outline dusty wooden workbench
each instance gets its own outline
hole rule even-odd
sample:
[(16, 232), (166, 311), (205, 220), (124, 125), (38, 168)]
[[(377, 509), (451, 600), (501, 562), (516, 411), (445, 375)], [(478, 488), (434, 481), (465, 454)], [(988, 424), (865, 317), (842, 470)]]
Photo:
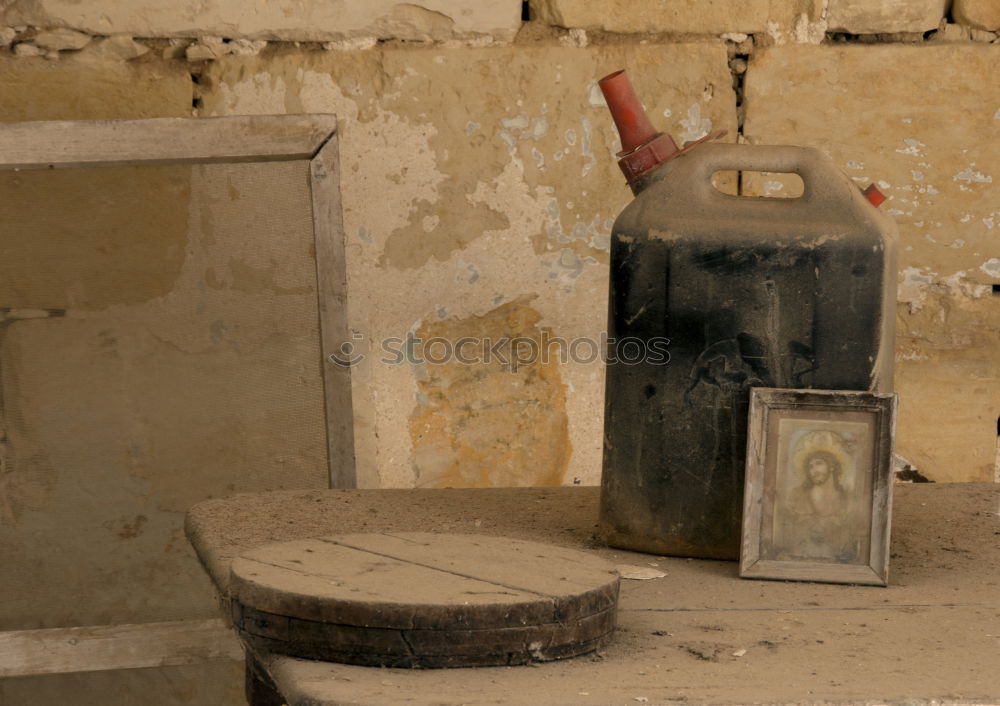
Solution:
[[(357, 531), (434, 531), (502, 535), (594, 550), (620, 564), (661, 569), (665, 578), (622, 581), (618, 630), (613, 644), (599, 654), (537, 666), (415, 671), (365, 668), (258, 654), (262, 680), (270, 678), (290, 706), (348, 704), (526, 704), (757, 703), (1000, 703), (1000, 486), (989, 484), (914, 484), (895, 487), (890, 588), (740, 580), (735, 563), (658, 557), (598, 547), (593, 539), (599, 498), (597, 488), (438, 490), (283, 491), (202, 502), (189, 512), (187, 534), (224, 599), (230, 561), (245, 550), (268, 542)], [(280, 703), (259, 689), (259, 704)]]

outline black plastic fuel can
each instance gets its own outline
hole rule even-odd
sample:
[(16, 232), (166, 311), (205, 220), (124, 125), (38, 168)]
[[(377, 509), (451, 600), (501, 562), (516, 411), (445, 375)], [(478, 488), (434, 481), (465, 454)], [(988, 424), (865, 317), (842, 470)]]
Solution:
[[(601, 530), (610, 545), (654, 553), (735, 560), (739, 554), (749, 390), (758, 387), (891, 391), (895, 294), (895, 227), (824, 154), (808, 148), (711, 143), (680, 151), (668, 136), (650, 131), (627, 140), (623, 130), (622, 167), (636, 195), (614, 223), (611, 250), (609, 337), (619, 343), (628, 340), (670, 352), (607, 366), (601, 509)], [(712, 186), (713, 173), (729, 170), (799, 174), (805, 187), (801, 197), (780, 199), (726, 195)], [(613, 114), (623, 104), (605, 89)]]

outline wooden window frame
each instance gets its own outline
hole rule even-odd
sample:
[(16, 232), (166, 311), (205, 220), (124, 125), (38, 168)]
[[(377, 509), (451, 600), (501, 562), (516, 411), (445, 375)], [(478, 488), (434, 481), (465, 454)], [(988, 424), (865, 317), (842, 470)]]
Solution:
[(199, 164), (309, 160), (310, 182), (316, 257), (329, 479), (330, 488), (355, 488), (358, 484), (354, 436), (351, 368), (331, 361), (330, 355), (352, 341), (348, 321), (345, 243), (341, 205), (337, 120), (332, 114), (306, 114), (193, 118), (170, 118), (99, 121), (43, 121), (0, 124), (0, 170), (48, 169), (132, 165)]

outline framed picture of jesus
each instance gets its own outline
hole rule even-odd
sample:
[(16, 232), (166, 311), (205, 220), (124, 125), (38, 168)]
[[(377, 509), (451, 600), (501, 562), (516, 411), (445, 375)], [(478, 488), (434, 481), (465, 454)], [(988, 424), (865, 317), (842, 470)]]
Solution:
[(742, 577), (880, 585), (888, 585), (888, 571), (895, 405), (895, 394), (864, 392), (753, 388), (751, 392), (740, 571)]

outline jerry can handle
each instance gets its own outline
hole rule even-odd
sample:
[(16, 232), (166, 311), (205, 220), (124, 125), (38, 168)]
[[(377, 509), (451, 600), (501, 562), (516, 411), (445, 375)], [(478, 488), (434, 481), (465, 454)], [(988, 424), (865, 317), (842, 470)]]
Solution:
[[(687, 156), (692, 173), (688, 175), (687, 181), (696, 196), (706, 200), (724, 199), (730, 201), (735, 198), (748, 202), (759, 201), (771, 203), (783, 203), (791, 206), (796, 203), (819, 204), (843, 204), (845, 199), (851, 199), (845, 178), (827, 157), (816, 149), (792, 146), (769, 146), (716, 143), (699, 147)], [(712, 185), (711, 178), (716, 172), (729, 170), (780, 173), (791, 173), (799, 175), (803, 183), (803, 195), (798, 198), (762, 198), (758, 199), (723, 194)]]

